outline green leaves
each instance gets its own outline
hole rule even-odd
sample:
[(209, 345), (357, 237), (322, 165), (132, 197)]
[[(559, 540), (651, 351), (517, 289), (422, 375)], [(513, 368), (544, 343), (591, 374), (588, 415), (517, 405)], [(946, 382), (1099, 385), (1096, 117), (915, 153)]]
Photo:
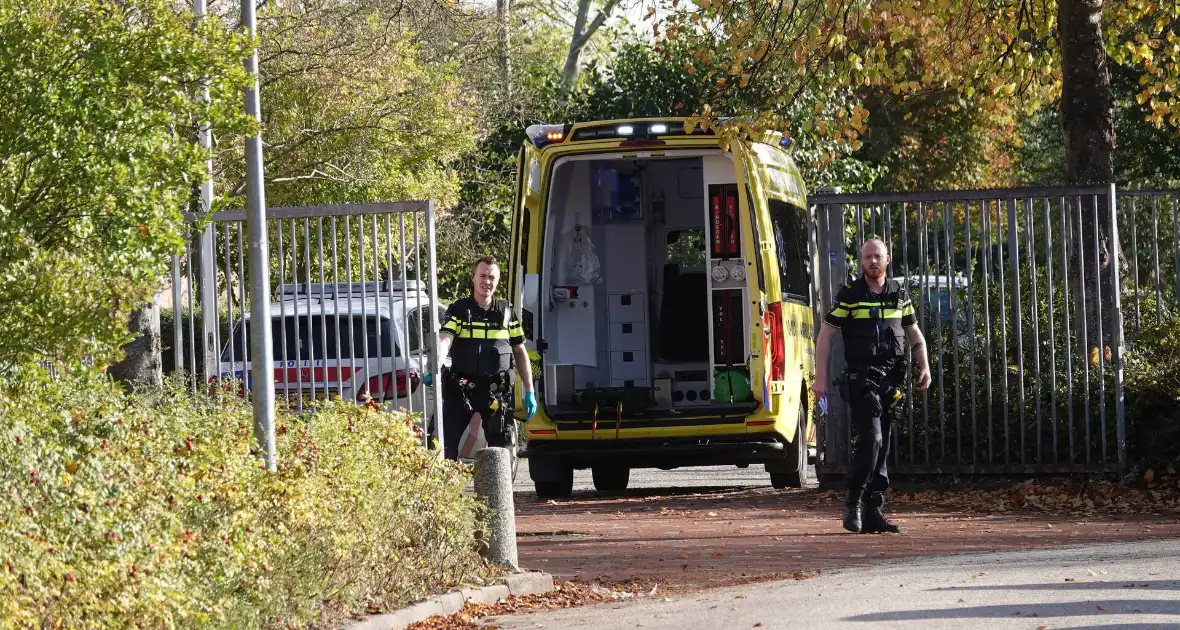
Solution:
[(0, 412), (8, 421), (0, 431), (0, 617), (5, 628), (45, 624), (52, 627), (277, 628), (317, 627), (325, 617), (366, 612), (369, 605), (392, 609), (439, 587), (465, 581), (483, 571), (475, 539), (483, 512), (474, 496), (463, 491), (470, 478), (460, 466), (443, 462), (422, 447), (406, 415), (379, 413), (352, 403), (325, 403), (312, 422), (279, 412), (276, 431), (280, 468), (274, 475), (261, 468), (254, 447), (250, 404), (229, 391), (189, 394), (181, 383), (129, 397), (94, 371), (75, 370), (54, 381), (33, 370), (6, 384), (0, 394)]
[[(0, 38), (7, 43), (0, 53), (0, 108), (6, 113), (0, 129), (0, 275), (8, 279), (0, 288), (0, 372), (27, 361), (49, 358), (72, 359), (88, 354), (104, 362), (125, 338), (125, 315), (151, 296), (169, 255), (179, 249), (180, 212), (187, 208), (194, 183), (201, 178), (205, 155), (192, 139), (200, 120), (210, 120), (227, 134), (245, 128), (240, 110), (242, 44), (223, 24), (194, 31), (192, 19), (164, 0), (136, 0), (126, 3), (54, 0), (0, 0)], [(206, 106), (196, 99), (201, 75), (206, 77), (215, 102)], [(232, 94), (234, 107), (224, 104)]]

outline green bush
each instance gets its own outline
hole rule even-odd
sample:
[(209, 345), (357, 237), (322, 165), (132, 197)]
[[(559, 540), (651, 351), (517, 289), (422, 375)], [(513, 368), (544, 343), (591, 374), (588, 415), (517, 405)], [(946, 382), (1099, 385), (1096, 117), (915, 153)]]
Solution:
[(175, 382), (162, 390), (128, 395), (93, 372), (74, 370), (54, 380), (39, 374), (26, 375), (0, 389), (0, 413), (5, 419), (0, 448), (0, 628), (48, 627), (107, 628), (142, 627), (225, 628), (327, 627), (346, 614), (396, 606), (484, 572), (476, 543), (483, 510), (466, 488), (465, 470), (422, 448), (407, 416), (377, 412), (361, 405), (329, 403), (305, 418), (280, 413), (277, 423), (278, 473), (266, 473), (257, 457), (249, 405), (232, 392), (191, 395)]
[(1180, 364), (1180, 317), (1174, 317), (1142, 330), (1132, 352), (1127, 355), (1125, 375), (1126, 407), (1126, 419), (1129, 459), (1136, 467), (1142, 469), (1180, 463), (1180, 372), (1177, 368)]

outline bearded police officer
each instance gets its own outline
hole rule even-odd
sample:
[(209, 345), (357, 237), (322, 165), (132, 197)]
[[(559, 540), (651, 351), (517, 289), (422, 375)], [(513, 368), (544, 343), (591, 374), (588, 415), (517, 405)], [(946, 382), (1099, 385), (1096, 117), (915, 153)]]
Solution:
[[(458, 459), (460, 442), (464, 429), (470, 424), (474, 425), (475, 414), (479, 414), (487, 443), (491, 447), (511, 446), (515, 439), (515, 422), (512, 415), (513, 405), (512, 365), (514, 360), (524, 393), (524, 405), (527, 416), (531, 418), (537, 407), (528, 355), (524, 345), (524, 333), (507, 300), (493, 299), (500, 277), (500, 269), (495, 257), (485, 256), (475, 262), (472, 278), (472, 296), (455, 301), (446, 311), (439, 334), (438, 353), (440, 364), (451, 355), (451, 365), (442, 375), (444, 450), (446, 458)], [(478, 427), (473, 425), (468, 438), (474, 441)]]
[(885, 271), (891, 260), (885, 243), (875, 239), (864, 242), (860, 255), (861, 277), (841, 289), (825, 319), (816, 346), (815, 394), (821, 399), (827, 394), (830, 341), (838, 330), (843, 335), (846, 370), (837, 380), (850, 409), (851, 421), (858, 434), (853, 455), (853, 465), (843, 512), (843, 525), (846, 530), (861, 533), (901, 532), (899, 527), (884, 517), (884, 492), (889, 486), (886, 463), (890, 446), (892, 425), (901, 403), (903, 384), (909, 370), (904, 343), (908, 340), (919, 369), (918, 388), (923, 391), (929, 387), (931, 379), (924, 338), (917, 324), (912, 304), (902, 283), (886, 278)]

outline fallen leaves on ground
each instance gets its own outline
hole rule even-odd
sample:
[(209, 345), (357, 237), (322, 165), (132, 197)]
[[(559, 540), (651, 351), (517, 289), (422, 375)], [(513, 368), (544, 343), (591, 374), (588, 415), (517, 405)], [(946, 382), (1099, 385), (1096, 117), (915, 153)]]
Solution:
[(460, 612), (446, 616), (434, 617), (410, 625), (407, 630), (463, 630), (480, 627), (475, 623), (477, 619), (492, 616), (518, 614), (548, 610), (568, 608), (607, 600), (607, 596), (597, 593), (590, 585), (568, 582), (556, 586), (554, 591), (544, 594), (522, 597), (512, 596), (496, 604), (491, 605), (468, 603)]
[[(1107, 482), (1056, 482), (1044, 480), (1032, 480), (997, 489), (964, 488), (952, 490), (895, 491), (890, 493), (887, 503), (895, 507), (904, 506), (910, 510), (927, 508), (938, 511), (954, 510), (981, 514), (1000, 514), (1016, 511), (1032, 511), (1045, 513), (1085, 515), (1094, 514), (1180, 514), (1180, 489), (1172, 485), (1143, 488), (1122, 486)], [(842, 501), (842, 492), (830, 491), (822, 495), (827, 502)]]
[(658, 585), (653, 585), (650, 590), (644, 588), (640, 590), (629, 584), (625, 587), (601, 585), (597, 583), (585, 584), (577, 582), (566, 582), (555, 586), (555, 590), (548, 593), (522, 597), (512, 596), (494, 605), (469, 603), (460, 611), (451, 615), (434, 617), (407, 626), (407, 630), (489, 630), (495, 626), (479, 626), (479, 620), (488, 617), (525, 614), (551, 610), (570, 608), (589, 604), (630, 599), (644, 599), (656, 597)]

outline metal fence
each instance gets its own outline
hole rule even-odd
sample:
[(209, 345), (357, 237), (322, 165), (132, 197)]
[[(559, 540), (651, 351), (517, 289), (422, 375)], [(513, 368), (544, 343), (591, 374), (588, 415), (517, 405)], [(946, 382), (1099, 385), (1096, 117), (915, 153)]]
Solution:
[[(840, 286), (859, 273), (858, 248), (867, 238), (882, 238), (893, 256), (889, 277), (904, 277), (926, 339), (934, 382), (926, 392), (917, 391), (912, 380), (892, 431), (891, 470), (902, 473), (1122, 472), (1126, 467), (1123, 353), (1146, 324), (1161, 322), (1180, 305), (1180, 194), (1168, 191), (1118, 191), (1113, 186), (1097, 188), (992, 190), (814, 196), (811, 202), (821, 265), (816, 280), (817, 318), (829, 307)], [(830, 414), (819, 434), (821, 472), (840, 474), (850, 469), (851, 433), (847, 407), (831, 386)], [(842, 343), (836, 340), (829, 374), (842, 372)]]
[[(431, 358), (443, 308), (438, 302), (434, 204), (428, 201), (268, 209), (272, 330), (276, 401), (302, 413), (313, 399), (340, 398), (422, 413), (424, 418), (438, 415), (438, 402), (420, 380)], [(246, 250), (248, 246), (245, 211), (218, 212), (209, 217), (188, 216), (185, 252), (172, 259), (172, 320), (170, 357), (165, 357), (165, 366), (184, 373), (193, 389), (240, 380), (247, 389), (253, 366), (248, 339), (251, 295)]]

